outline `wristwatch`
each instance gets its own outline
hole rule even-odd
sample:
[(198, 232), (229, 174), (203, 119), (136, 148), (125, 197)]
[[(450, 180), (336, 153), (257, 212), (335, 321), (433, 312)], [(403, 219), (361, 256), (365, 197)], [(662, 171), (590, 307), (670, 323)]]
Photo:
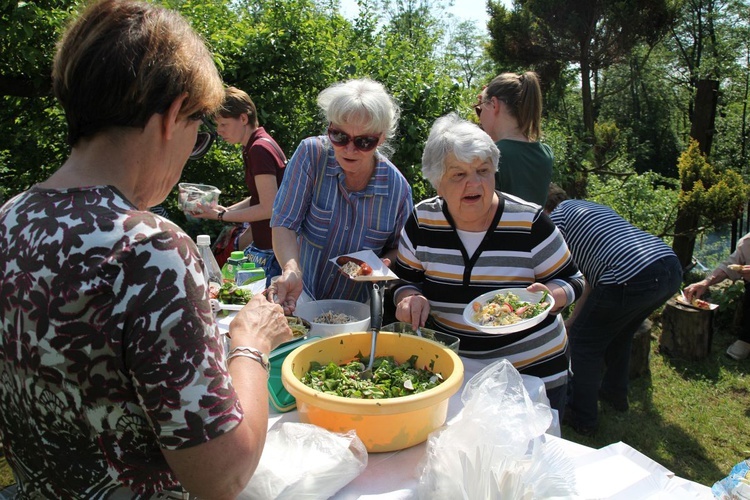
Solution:
[(219, 211), (218, 214), (217, 219), (218, 221), (223, 223), (223, 218), (226, 212), (225, 208), (224, 210)]
[(246, 357), (254, 360), (263, 366), (269, 376), (270, 376), (270, 361), (267, 354), (255, 348), (243, 346), (239, 346), (232, 349), (227, 356), (227, 363), (232, 359), (236, 357)]

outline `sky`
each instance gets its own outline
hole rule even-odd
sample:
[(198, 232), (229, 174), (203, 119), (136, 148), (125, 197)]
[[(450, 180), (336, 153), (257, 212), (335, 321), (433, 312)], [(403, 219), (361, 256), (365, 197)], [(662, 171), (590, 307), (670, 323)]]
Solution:
[[(486, 0), (454, 0), (454, 5), (447, 10), (461, 20), (472, 20), (482, 29), (486, 29), (486, 24), (489, 18), (486, 12)], [(341, 0), (341, 11), (345, 16), (350, 18), (355, 16), (357, 5), (355, 0)], [(512, 6), (512, 0), (503, 0), (503, 3), (509, 10)]]

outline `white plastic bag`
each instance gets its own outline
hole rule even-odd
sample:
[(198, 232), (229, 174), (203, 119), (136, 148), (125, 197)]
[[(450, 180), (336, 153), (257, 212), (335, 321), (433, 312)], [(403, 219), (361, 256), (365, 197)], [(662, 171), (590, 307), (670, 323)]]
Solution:
[(275, 425), (269, 430), (261, 459), (253, 476), (239, 498), (248, 500), (295, 499), (327, 499), (359, 475), (367, 466), (368, 455), (365, 447), (354, 431), (343, 434), (334, 433), (311, 424), (291, 422), (285, 422)]
[(489, 499), (576, 498), (574, 465), (572, 461), (557, 448), (547, 447), (543, 437), (553, 418), (549, 405), (531, 402), (519, 372), (504, 358), (486, 367), (468, 382), (462, 394), (464, 406), (459, 420), (444, 428), (432, 433), (428, 439), (426, 455), (420, 465), (422, 469), (418, 490), (418, 498)]

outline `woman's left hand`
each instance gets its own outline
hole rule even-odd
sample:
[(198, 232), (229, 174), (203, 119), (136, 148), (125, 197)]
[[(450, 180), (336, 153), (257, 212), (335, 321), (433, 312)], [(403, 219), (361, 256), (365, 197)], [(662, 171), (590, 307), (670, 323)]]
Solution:
[[(566, 300), (564, 296), (564, 291), (559, 287), (553, 285), (551, 288), (544, 284), (537, 282), (528, 285), (527, 290), (531, 292), (540, 292), (547, 291), (554, 298), (555, 302), (555, 307), (549, 312), (554, 314), (560, 311), (564, 308), (566, 304)], [(556, 290), (558, 293), (556, 294)], [(558, 299), (558, 295), (560, 296)]]

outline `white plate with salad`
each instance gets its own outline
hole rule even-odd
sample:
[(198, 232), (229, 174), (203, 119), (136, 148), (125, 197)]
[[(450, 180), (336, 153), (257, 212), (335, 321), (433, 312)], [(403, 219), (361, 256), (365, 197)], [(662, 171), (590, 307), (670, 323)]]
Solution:
[(543, 321), (554, 307), (554, 299), (548, 291), (532, 292), (524, 288), (506, 288), (492, 291), (482, 294), (470, 302), (464, 309), (463, 318), (466, 323), (480, 331), (491, 334), (502, 335), (521, 331), (538, 324)]
[(250, 301), (255, 294), (262, 293), (265, 288), (265, 280), (261, 280), (248, 285), (239, 286), (232, 283), (224, 283), (221, 287), (218, 293), (217, 299), (220, 305), (221, 309), (229, 311), (238, 311), (243, 308), (246, 303)]

